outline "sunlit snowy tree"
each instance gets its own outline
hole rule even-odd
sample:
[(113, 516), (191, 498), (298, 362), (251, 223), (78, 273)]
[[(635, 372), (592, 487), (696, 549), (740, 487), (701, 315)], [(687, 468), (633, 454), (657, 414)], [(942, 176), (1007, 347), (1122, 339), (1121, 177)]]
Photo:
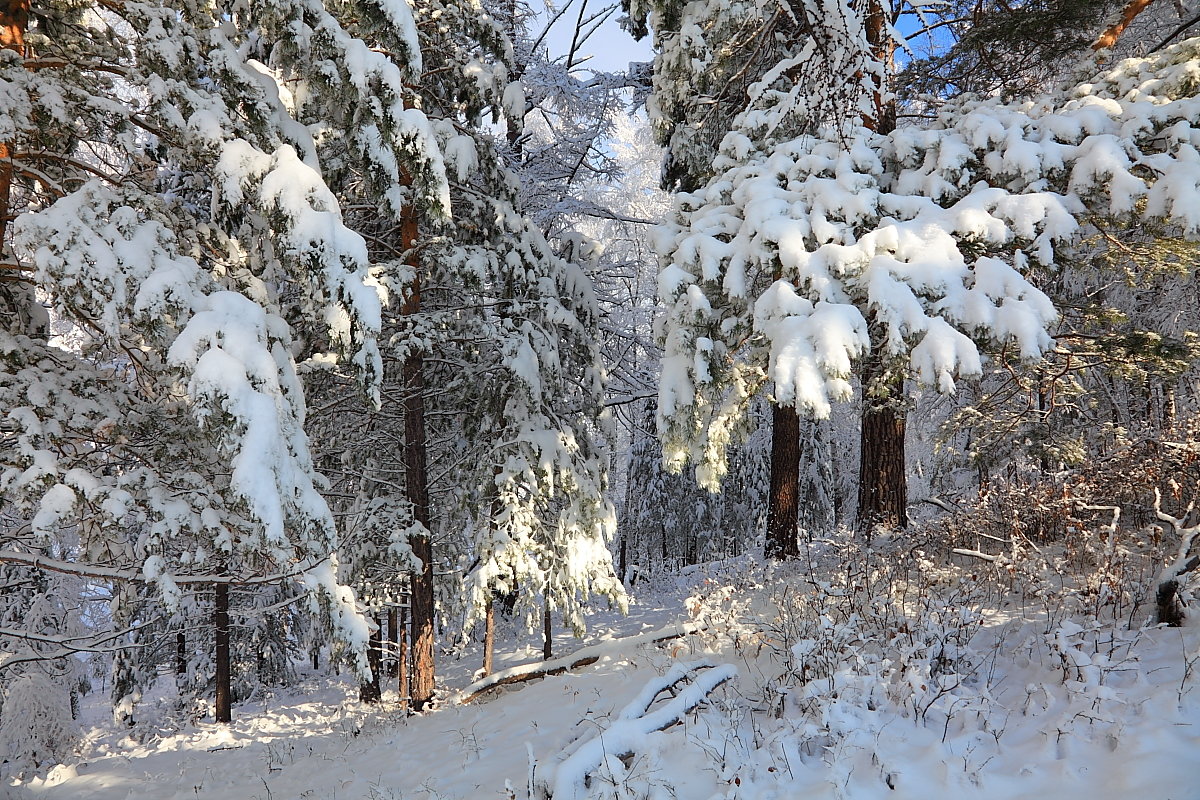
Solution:
[[(1114, 216), (1133, 214), (1164, 220), (1193, 235), (1197, 231), (1196, 102), (1189, 72), (1197, 44), (1185, 42), (1148, 58), (1085, 67), (1093, 74), (1028, 102), (966, 97), (944, 105), (930, 124), (894, 129), (884, 125), (887, 86), (868, 12), (852, 3), (793, 5), (816, 35), (798, 54), (783, 60), (751, 89), (747, 108), (723, 143), (715, 177), (697, 192), (680, 196), (659, 282), (668, 313), (660, 410), (667, 462), (678, 468), (691, 458), (703, 483), (716, 487), (725, 473), (727, 444), (743, 433), (746, 405), (771, 379), (775, 401), (820, 419), (853, 394), (856, 365), (870, 353), (882, 358), (862, 381), (864, 395), (885, 398), (898, 392), (906, 372), (944, 392), (953, 392), (957, 376), (981, 373), (981, 346), (1009, 344), (1021, 359), (1036, 360), (1050, 344), (1049, 327), (1058, 316), (1048, 298), (1027, 280), (1030, 264), (1053, 265), (1056, 246), (1076, 240), (1091, 214)], [(826, 86), (852, 87), (841, 109), (828, 109)]]
[[(337, 581), (335, 528), (309, 455), (297, 358), (347, 359), (370, 392), (382, 370), (376, 340), (386, 291), (372, 271), (364, 241), (344, 226), (338, 202), (324, 180), (313, 133), (292, 116), (297, 98), (334, 94), (361, 131), (347, 155), (380, 170), (394, 169), (400, 151), (414, 164), (414, 191), (445, 199), (441, 163), (426, 119), (402, 103), (403, 74), (394, 62), (350, 35), (318, 1), (225, 5), (189, 3), (54, 6), (11, 21), (2, 64), (7, 95), (0, 137), (13, 160), (0, 179), (0, 194), (17, 218), (6, 232), (0, 386), (0, 493), (6, 528), (0, 559), (110, 581), (147, 581), (171, 609), (189, 586), (216, 585), (218, 642), (229, 583), (297, 580), (331, 601), (338, 634), (360, 649), (367, 633), (349, 592)], [(417, 58), (411, 15), (404, 4), (391, 4), (397, 25), (408, 34), (399, 58)]]

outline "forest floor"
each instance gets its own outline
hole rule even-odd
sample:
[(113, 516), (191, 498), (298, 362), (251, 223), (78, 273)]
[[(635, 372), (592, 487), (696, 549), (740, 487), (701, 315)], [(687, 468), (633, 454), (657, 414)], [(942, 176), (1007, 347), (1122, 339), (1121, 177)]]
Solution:
[[(673, 798), (688, 800), (796, 798), (1044, 798), (1192, 800), (1200, 796), (1200, 626), (1154, 628), (1113, 621), (1045, 591), (988, 583), (972, 565), (932, 569), (927, 561), (903, 573), (860, 572), (815, 580), (811, 572), (743, 562), (670, 580), (637, 595), (626, 618), (605, 610), (592, 617), (585, 640), (557, 637), (557, 654), (605, 642), (595, 662), (545, 679), (504, 687), (464, 705), (454, 701), (480, 664), (477, 643), (441, 659), (444, 697), (431, 712), (406, 716), (390, 692), (382, 706), (361, 705), (352, 679), (308, 676), (299, 685), (235, 706), (233, 725), (172, 723), (170, 687), (145, 702), (136, 735), (113, 729), (102, 691), (88, 697), (83, 741), (75, 760), (20, 783), (0, 785), (5, 800), (240, 799), (404, 800), (522, 798)], [(502, 624), (497, 669), (540, 659), (540, 643), (514, 625)], [(688, 623), (704, 631), (657, 644), (623, 642), (630, 636)]]

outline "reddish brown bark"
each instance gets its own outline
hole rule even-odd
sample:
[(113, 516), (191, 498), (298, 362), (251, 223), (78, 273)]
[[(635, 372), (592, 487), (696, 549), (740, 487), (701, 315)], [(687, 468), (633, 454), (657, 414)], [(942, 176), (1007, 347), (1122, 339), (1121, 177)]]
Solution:
[(1099, 50), (1113, 46), (1125, 30), (1140, 13), (1155, 0), (1131, 0), (1125, 7), (1119, 20), (1104, 31), (1092, 45), (1092, 50)]
[(800, 452), (799, 443), (799, 416), (794, 406), (772, 405), (773, 428), (770, 473), (770, 484), (765, 551), (767, 557), (777, 559), (795, 558), (799, 555), (797, 520), (798, 516), (798, 491)]
[(868, 533), (879, 526), (896, 529), (907, 527), (907, 490), (905, 468), (905, 447), (906, 417), (902, 410), (888, 404), (873, 404), (869, 398), (864, 400), (860, 445), (861, 460), (858, 499), (857, 528)]
[[(875, 527), (904, 528), (907, 524), (907, 489), (905, 469), (905, 445), (906, 417), (902, 403), (904, 376), (902, 371), (889, 369), (886, 344), (876, 330), (871, 331), (871, 352), (864, 360), (862, 371), (863, 405), (860, 435), (860, 470), (856, 528), (869, 534)], [(876, 59), (892, 67), (895, 44), (888, 34), (882, 4), (873, 0), (866, 22), (866, 34)], [(876, 111), (873, 119), (865, 121), (870, 128), (884, 134), (895, 130), (896, 116), (894, 100), (887, 100), (882, 88), (874, 97)]]

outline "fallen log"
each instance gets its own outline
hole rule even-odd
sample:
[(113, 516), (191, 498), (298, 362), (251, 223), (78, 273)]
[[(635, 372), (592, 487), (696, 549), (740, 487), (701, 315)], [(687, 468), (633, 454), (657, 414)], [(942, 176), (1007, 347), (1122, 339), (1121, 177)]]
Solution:
[(459, 704), (466, 704), (501, 686), (525, 682), (559, 674), (596, 663), (602, 656), (641, 645), (657, 643), (682, 637), (700, 630), (704, 627), (693, 623), (681, 623), (657, 630), (622, 638), (606, 640), (593, 645), (586, 646), (568, 655), (549, 660), (520, 665), (496, 672), (481, 679), (464, 688), (453, 701)]

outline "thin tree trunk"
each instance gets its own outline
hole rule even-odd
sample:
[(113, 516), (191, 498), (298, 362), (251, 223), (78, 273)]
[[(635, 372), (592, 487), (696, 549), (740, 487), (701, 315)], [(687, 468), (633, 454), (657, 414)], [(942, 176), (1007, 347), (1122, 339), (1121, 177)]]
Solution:
[(543, 660), (549, 660), (553, 657), (551, 607), (548, 593), (544, 600), (543, 619)]
[(181, 631), (176, 633), (175, 664), (175, 675), (180, 676), (186, 675), (187, 670), (187, 653), (185, 633)]
[(493, 671), (493, 665), (495, 634), (495, 610), (493, 601), (490, 597), (486, 605), (483, 650), (483, 676), (490, 675)]
[(229, 600), (229, 584), (216, 584), (215, 591), (214, 624), (215, 628), (215, 722), (220, 723), (231, 723), (231, 670)]
[(795, 558), (799, 555), (797, 522), (798, 516), (798, 490), (800, 457), (799, 444), (799, 417), (795, 407), (772, 404), (773, 424), (769, 499), (765, 550), (767, 557), (775, 559)]
[(620, 532), (619, 561), (618, 573), (622, 583), (628, 585), (628, 529), (627, 527)]
[(401, 707), (407, 709), (410, 705), (410, 699), (408, 631), (408, 614), (406, 609), (401, 609), (399, 616), (397, 667), (397, 688)]
[(398, 609), (393, 606), (388, 609), (387, 620), (387, 635), (385, 643), (385, 651), (388, 661), (383, 673), (389, 677), (396, 677), (398, 668), (397, 644), (398, 640)]

